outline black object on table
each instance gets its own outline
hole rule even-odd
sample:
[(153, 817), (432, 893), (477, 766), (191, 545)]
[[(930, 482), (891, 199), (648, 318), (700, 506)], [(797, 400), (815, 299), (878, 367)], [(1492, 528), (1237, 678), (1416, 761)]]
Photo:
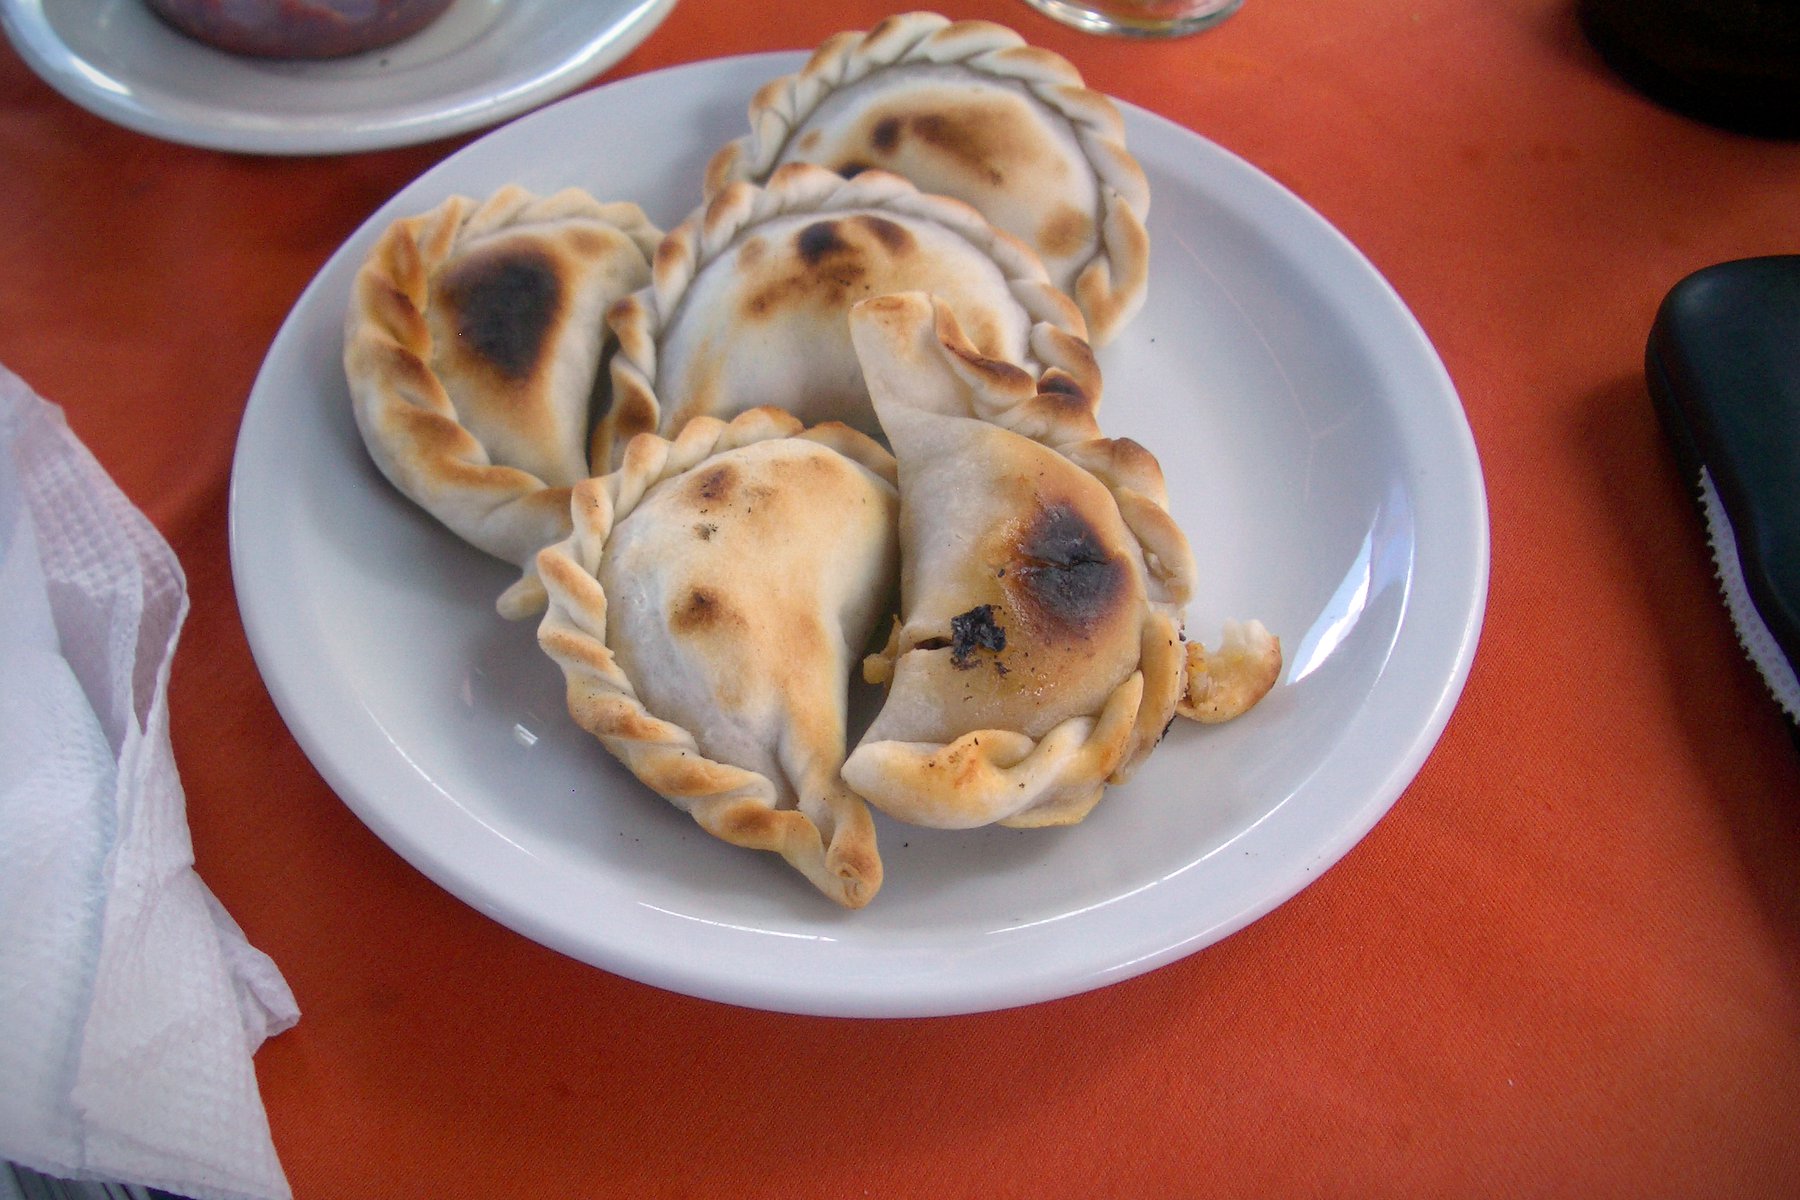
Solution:
[(1577, 0), (1576, 11), (1585, 35), (1606, 62), (1631, 85), (1667, 108), (1722, 128), (1763, 137), (1800, 138), (1800, 0)]
[[(1715, 547), (1728, 538), (1750, 602), (1775, 645), (1757, 647), (1760, 637), (1745, 636), (1745, 620), (1738, 619), (1739, 633), (1773, 691), (1779, 665), (1763, 659), (1785, 658), (1786, 669), (1800, 674), (1800, 254), (1746, 259), (1711, 266), (1685, 277), (1672, 288), (1659, 309), (1646, 348), (1646, 380), (1687, 486), (1699, 489), (1702, 470), (1709, 478), (1729, 529), (1712, 528)], [(1789, 700), (1789, 715), (1800, 723), (1795, 701)]]

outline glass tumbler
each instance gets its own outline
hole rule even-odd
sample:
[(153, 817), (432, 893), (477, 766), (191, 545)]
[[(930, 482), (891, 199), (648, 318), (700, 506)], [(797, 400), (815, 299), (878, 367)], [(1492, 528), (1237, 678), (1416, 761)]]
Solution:
[(1024, 0), (1033, 8), (1065, 24), (1091, 32), (1131, 37), (1156, 38), (1174, 37), (1198, 32), (1222, 21), (1240, 7), (1242, 0)]

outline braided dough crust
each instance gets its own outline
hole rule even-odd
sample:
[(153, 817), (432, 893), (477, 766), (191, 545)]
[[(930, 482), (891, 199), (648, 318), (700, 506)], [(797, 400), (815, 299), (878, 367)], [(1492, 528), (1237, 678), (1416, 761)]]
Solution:
[(725, 842), (777, 852), (828, 896), (849, 908), (865, 905), (880, 886), (882, 870), (871, 813), (840, 779), (850, 674), (894, 588), (896, 500), (893, 459), (873, 440), (839, 425), (803, 428), (790, 414), (760, 407), (727, 422), (703, 417), (689, 423), (673, 441), (647, 434), (632, 440), (619, 471), (574, 487), (572, 535), (536, 556), (549, 604), (539, 628), (539, 644), (564, 672), (571, 715), (646, 784)]
[(612, 401), (595, 434), (595, 463), (617, 463), (629, 438), (642, 431), (671, 436), (696, 415), (727, 418), (747, 408), (769, 404), (796, 413), (806, 424), (838, 420), (871, 435), (878, 430), (849, 336), (847, 312), (860, 299), (902, 290), (929, 290), (946, 300), (983, 354), (1058, 372), (1091, 398), (1099, 396), (1099, 377), (1080, 312), (1050, 281), (1035, 253), (957, 200), (928, 195), (897, 175), (871, 170), (849, 180), (809, 163), (780, 167), (764, 186), (732, 183), (666, 237), (656, 251), (652, 284), (615, 305), (608, 318), (620, 346), (611, 363)]
[(527, 566), (538, 549), (568, 534), (570, 485), (587, 476), (593, 397), (605, 336), (603, 313), (611, 303), (648, 282), (650, 258), (661, 235), (634, 203), (604, 204), (574, 187), (543, 198), (509, 185), (482, 202), (455, 195), (427, 213), (396, 221), (376, 242), (356, 277), (346, 319), (344, 365), (359, 430), (377, 467), (398, 489), (474, 546), (516, 565)]
[(800, 72), (772, 81), (757, 92), (749, 107), (750, 133), (718, 150), (706, 169), (709, 196), (735, 181), (762, 182), (783, 162), (810, 161), (847, 174), (873, 166), (903, 174), (925, 191), (953, 196), (974, 205), (994, 224), (1023, 239), (1042, 257), (1053, 281), (1081, 306), (1093, 345), (1107, 343), (1141, 307), (1147, 286), (1149, 189), (1143, 170), (1126, 148), (1123, 122), (1113, 100), (1086, 87), (1076, 67), (1051, 51), (1027, 45), (1015, 31), (984, 21), (951, 21), (934, 13), (912, 12), (889, 17), (867, 32), (842, 32), (823, 43)]

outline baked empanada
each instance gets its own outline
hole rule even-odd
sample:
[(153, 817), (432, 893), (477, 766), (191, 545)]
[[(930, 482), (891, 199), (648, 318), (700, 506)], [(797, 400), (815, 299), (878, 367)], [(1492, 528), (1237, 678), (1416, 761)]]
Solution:
[(777, 851), (834, 901), (858, 908), (874, 895), (883, 877), (872, 815), (840, 779), (850, 675), (895, 587), (897, 506), (892, 458), (875, 441), (837, 424), (805, 429), (789, 414), (763, 407), (726, 421), (700, 417), (672, 440), (646, 435), (632, 440), (619, 470), (573, 488), (573, 533), (536, 557), (550, 604), (539, 628), (539, 644), (564, 670), (570, 713), (646, 784), (688, 813), (708, 832), (740, 846)]
[(378, 468), (397, 488), (468, 542), (515, 565), (527, 566), (538, 549), (567, 535), (570, 485), (589, 476), (588, 444), (605, 335), (604, 312), (611, 303), (648, 282), (650, 258), (661, 235), (634, 203), (603, 204), (576, 188), (542, 198), (510, 185), (481, 203), (457, 195), (427, 213), (397, 221), (376, 242), (357, 275), (346, 321), (344, 364), (359, 429)]
[[(1071, 824), (1085, 817), (1108, 784), (1124, 780), (1158, 742), (1187, 695), (1188, 651), (1182, 635), (1183, 610), (1195, 586), (1195, 564), (1186, 539), (1169, 514), (1161, 469), (1150, 453), (1131, 440), (1102, 438), (1083, 398), (1055, 388), (1043, 391), (1028, 371), (973, 354), (945, 306), (915, 293), (872, 300), (853, 310), (852, 331), (875, 407), (898, 462), (902, 560), (901, 617), (885, 651), (865, 664), (867, 677), (890, 684), (883, 706), (843, 769), (844, 779), (869, 802), (903, 821), (948, 828)], [(1255, 697), (1231, 696), (1228, 683), (1242, 676), (1235, 652), (1218, 658), (1221, 678), (1202, 681), (1200, 700), (1246, 708), (1273, 684), (1272, 672)], [(1239, 630), (1260, 671), (1279, 645), (1257, 624)]]
[(866, 33), (846, 31), (824, 42), (801, 71), (763, 86), (749, 105), (750, 134), (723, 147), (708, 165), (706, 182), (709, 195), (735, 180), (764, 181), (783, 162), (813, 162), (849, 176), (872, 166), (905, 175), (923, 190), (961, 198), (1035, 249), (1055, 282), (1081, 305), (1094, 346), (1108, 342), (1141, 306), (1147, 285), (1149, 190), (1143, 170), (1126, 148), (1123, 122), (1112, 100), (1086, 87), (1076, 67), (1051, 51), (1027, 45), (1012, 29), (982, 21), (951, 22), (935, 13), (915, 12), (888, 17)]
[(980, 353), (1066, 374), (1088, 395), (1098, 396), (1098, 375), (1079, 311), (1049, 280), (1034, 253), (959, 201), (924, 194), (899, 176), (872, 170), (849, 180), (810, 164), (795, 164), (778, 169), (765, 186), (733, 183), (668, 235), (655, 252), (653, 285), (616, 304), (608, 319), (620, 343), (611, 365), (612, 403), (596, 431), (596, 463), (616, 463), (630, 437), (643, 431), (672, 436), (697, 415), (723, 417), (766, 404), (792, 412), (808, 424), (838, 420), (871, 435), (877, 428), (849, 336), (847, 311), (861, 299), (902, 290), (932, 291), (948, 304)]

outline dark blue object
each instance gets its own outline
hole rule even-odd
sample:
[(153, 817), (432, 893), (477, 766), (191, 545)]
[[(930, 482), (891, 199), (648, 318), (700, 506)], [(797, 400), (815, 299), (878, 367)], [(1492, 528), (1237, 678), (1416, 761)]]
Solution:
[(1739, 260), (1703, 269), (1681, 280), (1662, 302), (1648, 342), (1645, 370), (1649, 389), (1690, 487), (1706, 468), (1728, 519), (1750, 599), (1790, 666), (1800, 672), (1800, 254)]

